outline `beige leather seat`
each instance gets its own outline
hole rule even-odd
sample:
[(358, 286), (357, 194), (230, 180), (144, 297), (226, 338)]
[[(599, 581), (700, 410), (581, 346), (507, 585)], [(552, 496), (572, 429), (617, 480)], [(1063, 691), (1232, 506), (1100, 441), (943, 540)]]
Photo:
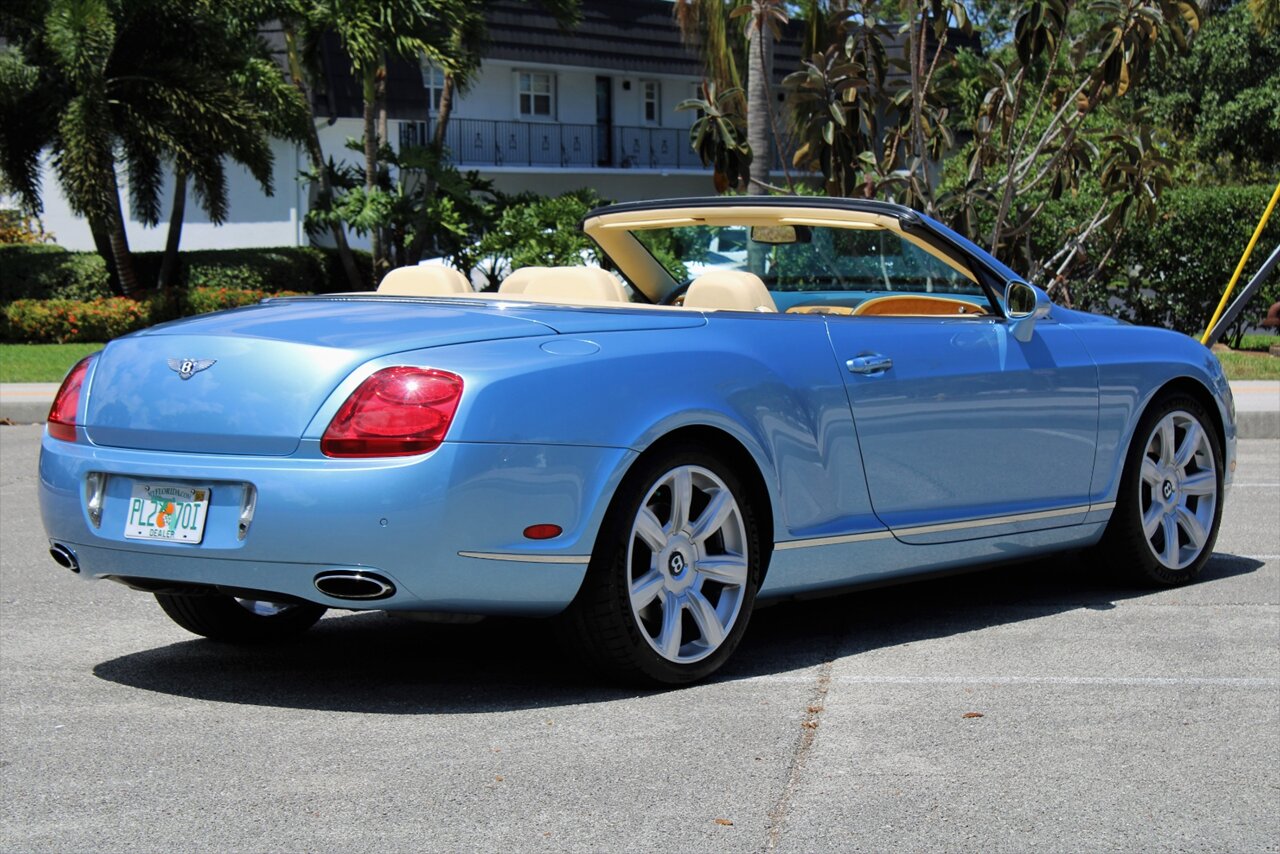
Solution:
[(764, 312), (777, 312), (776, 304), (762, 281), (757, 275), (746, 271), (714, 270), (700, 276), (693, 281), (686, 292), (683, 304), (686, 308), (701, 309)]
[(506, 294), (522, 294), (529, 283), (543, 271), (555, 268), (529, 266), (516, 269), (507, 275), (500, 284), (497, 293)]
[(612, 273), (596, 267), (525, 267), (515, 271), (505, 279), (499, 289), (500, 294), (542, 302), (587, 303), (612, 302), (628, 302), (626, 291), (619, 280)]
[(411, 296), (432, 296), (474, 293), (465, 276), (451, 268), (440, 265), (431, 264), (402, 267), (391, 270), (383, 279), (376, 290), (378, 294)]

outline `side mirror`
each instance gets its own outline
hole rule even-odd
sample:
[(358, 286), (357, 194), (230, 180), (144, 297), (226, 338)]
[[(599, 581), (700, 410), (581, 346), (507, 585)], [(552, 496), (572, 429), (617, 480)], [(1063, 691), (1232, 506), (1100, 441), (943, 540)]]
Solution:
[(1006, 317), (1012, 321), (1011, 330), (1015, 339), (1023, 343), (1030, 342), (1036, 321), (1048, 315), (1051, 309), (1052, 304), (1047, 294), (1042, 290), (1025, 282), (1014, 280), (1007, 285), (1004, 297)]

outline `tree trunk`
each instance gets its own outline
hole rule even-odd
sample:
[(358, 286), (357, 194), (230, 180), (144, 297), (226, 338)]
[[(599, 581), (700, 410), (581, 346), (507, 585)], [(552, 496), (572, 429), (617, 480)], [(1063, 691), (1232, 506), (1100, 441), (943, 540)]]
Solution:
[(432, 148), (438, 153), (444, 151), (448, 123), (451, 116), (456, 85), (455, 76), (451, 73), (446, 73), (444, 79), (444, 83), (441, 94), (441, 98), (431, 143)]
[[(767, 27), (756, 26), (751, 29), (748, 46), (747, 141), (752, 153), (752, 158), (749, 168), (748, 195), (761, 195), (767, 193), (766, 186), (769, 182), (772, 154), (769, 136), (769, 123), (768, 112), (771, 108), (768, 97), (766, 54), (770, 52), (771, 36)], [(764, 275), (766, 248), (763, 244), (748, 241), (748, 269), (758, 275)]]
[[(380, 227), (383, 250), (389, 269), (403, 265), (404, 247), (404, 235), (402, 225), (393, 221)], [(376, 95), (377, 105), (377, 121), (379, 148), (389, 145), (390, 136), (386, 95), (386, 66), (384, 58), (377, 75)], [(379, 186), (383, 186), (382, 175), (378, 175)], [(386, 184), (391, 183), (391, 177), (388, 173)]]
[[(378, 139), (377, 134), (377, 67), (364, 70), (362, 87), (365, 170), (364, 188), (367, 196), (372, 196), (376, 188)], [(370, 230), (372, 262), (372, 285), (375, 290), (385, 269), (380, 229), (376, 226)]]
[[(315, 124), (313, 119), (307, 123), (307, 135), (304, 141), (313, 170), (317, 173), (321, 204), (328, 205), (332, 201), (332, 185)], [(363, 283), (343, 227), (341, 223), (330, 223), (330, 229), (350, 290), (357, 291), (363, 289)], [(294, 86), (299, 90), (310, 112), (312, 100), (298, 53), (295, 34), (291, 24), (285, 22), (284, 31), (290, 75)]]
[(136, 296), (141, 289), (132, 260), (125, 228), (125, 221), (113, 164), (106, 167), (109, 175), (108, 201), (109, 207), (106, 213), (107, 238), (119, 277), (121, 295), (128, 297)]
[(748, 44), (748, 92), (747, 115), (747, 141), (752, 153), (752, 161), (750, 165), (748, 195), (765, 194), (769, 179), (772, 156), (769, 131), (769, 105), (767, 77), (769, 70), (766, 66), (766, 57), (771, 54), (772, 37), (768, 27), (753, 27)]
[(174, 279), (177, 271), (179, 257), (178, 253), (185, 212), (186, 191), (188, 178), (187, 173), (181, 169), (176, 169), (174, 179), (174, 195), (163, 257), (158, 276), (157, 287), (160, 291), (174, 287)]
[(123, 293), (113, 255), (109, 235), (110, 230), (104, 218), (90, 215), (89, 222), (92, 236), (97, 253), (102, 257), (107, 270), (109, 287), (112, 293), (118, 296)]
[[(443, 165), (447, 128), (452, 110), (456, 82), (453, 74), (446, 73), (438, 113), (432, 133), (430, 147), (437, 157), (437, 162)], [(427, 207), (423, 205), (414, 223), (414, 232), (413, 237), (406, 251), (405, 263), (411, 265), (416, 264), (421, 260), (431, 226)], [(426, 199), (435, 195), (437, 183), (433, 173), (428, 173), (424, 192)]]

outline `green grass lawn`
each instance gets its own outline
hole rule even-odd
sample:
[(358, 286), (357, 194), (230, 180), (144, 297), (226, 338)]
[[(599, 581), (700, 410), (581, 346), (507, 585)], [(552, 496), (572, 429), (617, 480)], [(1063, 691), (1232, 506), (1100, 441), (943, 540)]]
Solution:
[[(82, 357), (101, 348), (102, 344), (0, 344), (0, 382), (59, 382), (72, 365)], [(1273, 357), (1264, 352), (1250, 352), (1237, 351), (1217, 354), (1230, 380), (1280, 380), (1280, 358)], [(1274, 336), (1248, 336), (1252, 338), (1274, 338)]]
[(0, 344), (0, 382), (10, 383), (19, 382), (60, 382), (70, 367), (81, 358), (102, 348), (103, 344), (78, 343), (74, 344)]
[(1263, 352), (1253, 352), (1234, 351), (1230, 352), (1221, 352), (1216, 354), (1223, 366), (1228, 378), (1232, 380), (1280, 380), (1280, 359)]
[(1280, 343), (1280, 335), (1269, 333), (1264, 333), (1260, 334), (1247, 334), (1243, 336), (1240, 345), (1234, 349), (1241, 351), (1258, 351), (1267, 352), (1270, 346)]

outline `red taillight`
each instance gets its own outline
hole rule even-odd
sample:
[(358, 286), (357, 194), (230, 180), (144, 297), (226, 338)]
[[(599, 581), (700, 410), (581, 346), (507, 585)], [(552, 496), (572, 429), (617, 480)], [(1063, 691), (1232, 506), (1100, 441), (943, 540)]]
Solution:
[(441, 444), (450, 426), (463, 390), (462, 377), (443, 371), (403, 366), (383, 369), (372, 374), (355, 390), (334, 416), (321, 441), (321, 451), (329, 457), (378, 457), (420, 454), (433, 450)]
[(74, 442), (76, 438), (76, 416), (80, 399), (80, 393), (86, 373), (97, 354), (93, 354), (84, 358), (73, 367), (62, 383), (53, 401), (47, 420), (47, 427), (50, 436), (60, 440)]

